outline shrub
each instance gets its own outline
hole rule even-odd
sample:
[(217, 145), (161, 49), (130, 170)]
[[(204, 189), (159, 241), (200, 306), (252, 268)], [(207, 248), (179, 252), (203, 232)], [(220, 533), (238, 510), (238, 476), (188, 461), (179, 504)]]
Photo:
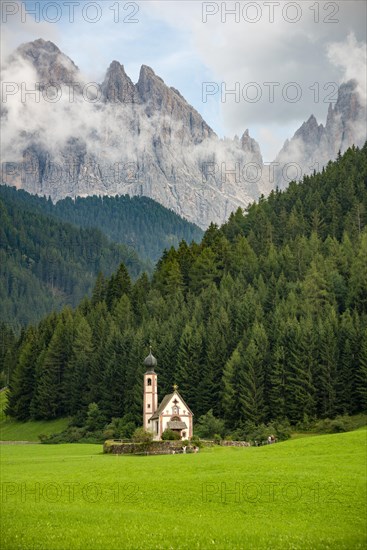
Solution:
[(105, 421), (102, 412), (101, 412), (97, 403), (89, 403), (88, 408), (87, 417), (85, 425), (88, 431), (93, 431), (98, 430), (103, 428)]
[(269, 436), (270, 435), (274, 435), (277, 441), (283, 441), (289, 439), (291, 435), (291, 429), (287, 420), (280, 422), (274, 422), (266, 424), (262, 423), (257, 425), (251, 422), (247, 422), (242, 429), (238, 429), (230, 434), (234, 441), (242, 440), (259, 444), (266, 442)]
[(78, 427), (82, 427), (85, 425), (86, 421), (86, 411), (84, 410), (79, 410), (72, 418), (69, 424), (70, 427), (74, 426)]
[(106, 439), (110, 438), (119, 439), (130, 439), (132, 436), (137, 426), (131, 418), (131, 415), (128, 414), (121, 418), (112, 418), (111, 422), (107, 426), (105, 431)]
[(298, 422), (296, 426), (296, 429), (300, 431), (307, 431), (309, 430), (311, 426), (311, 422), (307, 414), (305, 413), (304, 412), (303, 419), (303, 420)]
[(128, 422), (124, 422), (123, 418), (122, 421), (119, 435), (121, 439), (130, 439), (136, 429), (136, 425), (135, 422), (130, 421)]
[(104, 439), (117, 439), (117, 437), (115, 434), (114, 430), (111, 428), (107, 427), (103, 432), (103, 435)]
[(140, 443), (148, 443), (152, 442), (153, 438), (153, 434), (152, 433), (147, 431), (142, 427), (140, 427), (135, 430), (132, 436), (132, 440), (135, 442)]
[(192, 446), (196, 446), (200, 448), (202, 447), (202, 443), (197, 435), (193, 435), (193, 436), (190, 441), (190, 443)]
[(163, 432), (162, 436), (162, 440), (178, 440), (180, 439), (180, 435), (179, 433), (169, 429), (167, 429)]
[(333, 433), (338, 433), (350, 431), (354, 429), (353, 421), (352, 418), (347, 415), (342, 416), (338, 416), (334, 419), (326, 418), (315, 422), (313, 426), (312, 431), (318, 433), (326, 433), (324, 434)]
[(223, 436), (225, 431), (225, 424), (223, 420), (214, 417), (212, 409), (205, 414), (201, 416), (198, 420), (198, 422), (195, 427), (195, 433), (202, 438), (213, 438), (215, 434), (220, 434), (218, 435)]

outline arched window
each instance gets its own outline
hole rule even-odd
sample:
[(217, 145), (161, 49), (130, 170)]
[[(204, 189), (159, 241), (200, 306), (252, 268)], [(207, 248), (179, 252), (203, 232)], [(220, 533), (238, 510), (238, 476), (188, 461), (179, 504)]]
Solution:
[(147, 381), (147, 386), (151, 386), (152, 385), (152, 381), (151, 378), (148, 378)]

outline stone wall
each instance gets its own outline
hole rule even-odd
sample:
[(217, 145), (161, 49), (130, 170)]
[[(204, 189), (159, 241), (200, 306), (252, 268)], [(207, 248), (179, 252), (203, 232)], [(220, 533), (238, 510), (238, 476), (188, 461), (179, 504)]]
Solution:
[[(147, 443), (121, 442), (117, 440), (108, 440), (104, 442), (103, 453), (120, 454), (149, 455), (171, 454), (183, 452), (183, 445), (182, 441), (155, 441)], [(187, 447), (186, 451), (187, 453), (194, 452), (192, 448)]]
[(251, 443), (250, 442), (242, 441), (232, 441), (222, 440), (220, 444), (222, 446), (244, 447), (250, 447), (251, 445)]

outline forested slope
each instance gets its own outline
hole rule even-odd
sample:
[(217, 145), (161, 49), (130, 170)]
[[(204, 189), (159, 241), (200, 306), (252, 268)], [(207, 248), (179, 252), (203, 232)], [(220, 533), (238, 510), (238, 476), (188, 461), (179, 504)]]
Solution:
[(356, 413), (366, 409), (367, 325), (367, 145), (362, 150), (350, 149), (322, 172), (252, 205), (245, 214), (239, 209), (221, 229), (211, 225), (200, 244), (181, 245), (165, 253), (158, 263), (151, 282), (144, 274), (133, 285), (123, 265), (108, 281), (99, 277), (91, 300), (84, 300), (74, 312), (69, 308), (45, 318), (38, 327), (29, 329), (11, 346), (15, 364), (11, 378), (9, 412), (17, 418), (51, 418), (64, 415), (82, 415), (89, 403), (96, 402), (106, 419), (124, 416), (141, 425), (143, 362), (150, 341), (158, 361), (157, 368), (160, 396), (169, 391), (174, 382), (197, 417), (211, 409), (225, 420), (229, 429), (242, 429), (246, 424), (287, 418), (293, 424), (305, 418), (332, 417), (340, 413)]
[(130, 273), (134, 278), (146, 268), (131, 248), (113, 243), (97, 229), (83, 229), (36, 211), (23, 200), (19, 200), (19, 194), (13, 189), (0, 186), (0, 299), (1, 303), (0, 320), (14, 326), (25, 326), (40, 319), (54, 309), (59, 309), (66, 304), (76, 306), (86, 293), (90, 293), (94, 285), (98, 272), (101, 271), (108, 275), (115, 271), (121, 262), (125, 263)]
[(150, 198), (146, 197), (131, 197), (127, 195), (121, 196), (102, 197), (98, 196), (78, 197), (74, 200), (67, 198), (59, 201), (55, 204), (45, 198), (32, 195), (24, 191), (13, 188), (2, 186), (0, 190), (0, 196), (12, 198), (28, 209), (56, 217), (64, 221), (86, 228), (98, 228), (110, 239), (115, 242), (124, 244), (130, 248), (141, 258), (145, 261), (150, 261), (152, 267), (162, 254), (163, 250), (179, 245), (180, 240), (200, 242), (204, 232), (197, 226), (189, 222)]

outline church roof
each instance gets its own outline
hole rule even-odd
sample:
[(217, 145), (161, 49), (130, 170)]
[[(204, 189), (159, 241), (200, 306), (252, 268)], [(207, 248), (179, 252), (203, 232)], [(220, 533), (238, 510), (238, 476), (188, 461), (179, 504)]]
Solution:
[(179, 421), (171, 421), (167, 423), (167, 428), (174, 430), (177, 429), (181, 430), (182, 429), (187, 429), (187, 426), (185, 422)]
[(157, 365), (157, 361), (155, 357), (154, 357), (150, 347), (150, 352), (148, 356), (145, 358), (144, 363), (144, 364), (147, 368), (148, 366), (147, 373), (154, 373), (154, 367)]
[(151, 420), (158, 419), (160, 415), (164, 412), (164, 410), (171, 399), (174, 395), (177, 395), (180, 400), (187, 411), (187, 413), (191, 414), (193, 417), (193, 414), (190, 409), (187, 405), (182, 397), (177, 390), (172, 393), (165, 396), (162, 401), (158, 408), (154, 413), (151, 418)]
[(172, 397), (173, 397), (174, 393), (170, 393), (172, 394), (167, 394), (163, 399), (161, 403), (158, 408), (152, 416), (150, 420), (157, 419), (164, 410), (166, 406)]

